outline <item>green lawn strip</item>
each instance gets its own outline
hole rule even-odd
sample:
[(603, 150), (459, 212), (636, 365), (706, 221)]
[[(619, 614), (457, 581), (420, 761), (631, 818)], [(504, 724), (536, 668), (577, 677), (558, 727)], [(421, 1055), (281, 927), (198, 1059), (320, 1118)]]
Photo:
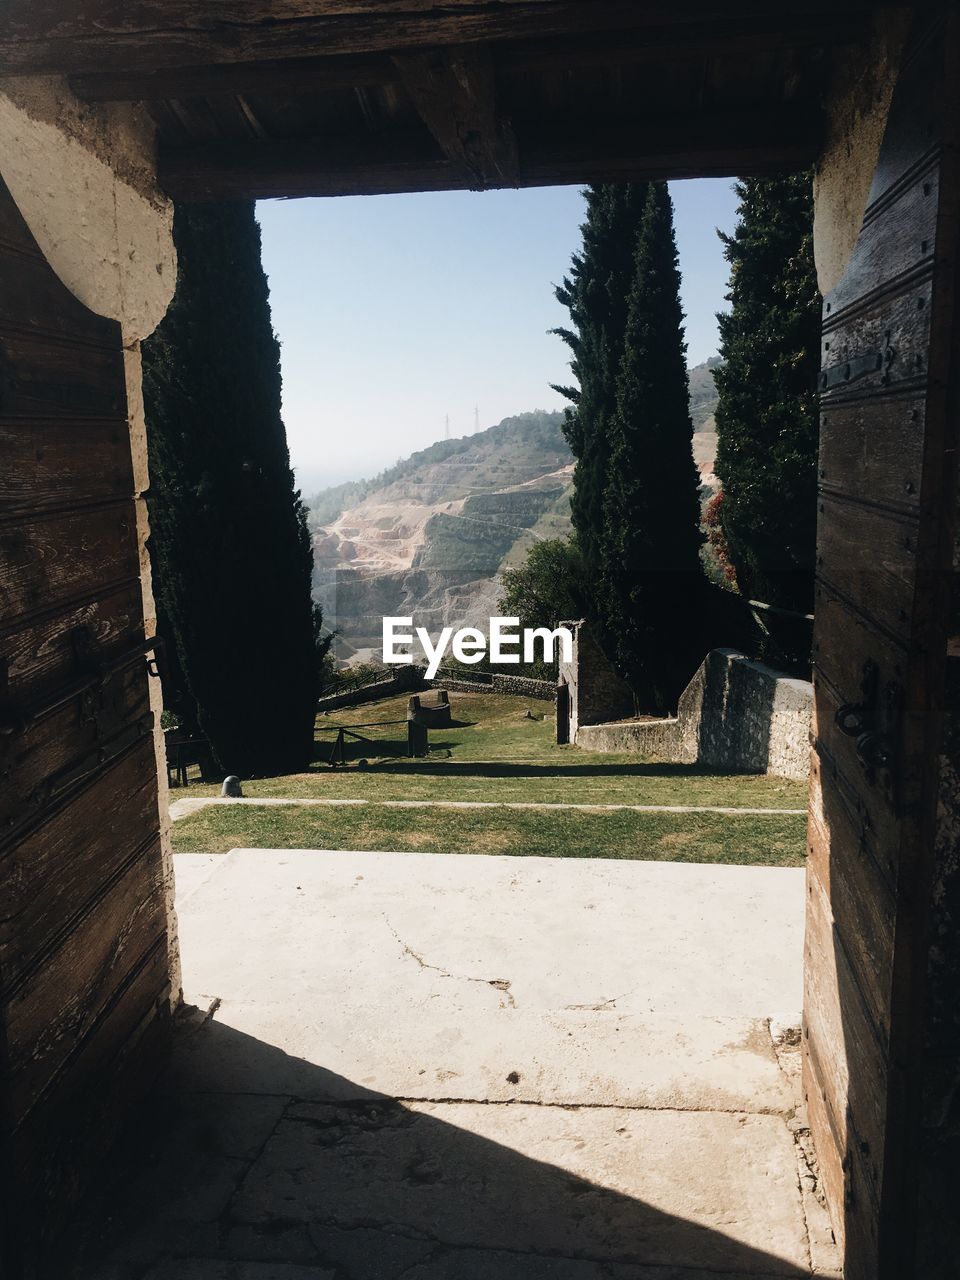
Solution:
[(626, 811), (616, 812), (412, 809), (213, 806), (182, 819), (172, 826), (175, 852), (196, 851), (222, 853), (234, 848), (311, 848), (584, 857), (793, 866), (803, 865), (806, 826), (801, 816), (749, 816), (642, 814)]
[[(474, 800), (552, 803), (711, 805), (751, 808), (805, 808), (808, 790), (804, 784), (760, 775), (723, 775), (697, 766), (647, 763), (635, 753), (598, 753), (555, 744), (552, 709), (549, 704), (499, 695), (451, 694), (455, 726), (430, 733), (431, 755), (423, 761), (405, 758), (405, 723), (359, 730), (376, 741), (348, 744), (349, 767), (335, 770), (320, 762), (308, 773), (242, 782), (247, 797), (328, 798), (362, 798), (370, 800)], [(403, 696), (319, 716), (317, 726), (362, 725), (375, 720), (405, 720), (407, 699)], [(187, 791), (173, 791), (173, 797), (217, 795), (220, 787), (191, 784)], [(328, 753), (335, 734), (317, 730), (318, 754)], [(361, 757), (369, 762), (368, 769), (357, 768)], [(545, 719), (526, 719), (526, 710)]]

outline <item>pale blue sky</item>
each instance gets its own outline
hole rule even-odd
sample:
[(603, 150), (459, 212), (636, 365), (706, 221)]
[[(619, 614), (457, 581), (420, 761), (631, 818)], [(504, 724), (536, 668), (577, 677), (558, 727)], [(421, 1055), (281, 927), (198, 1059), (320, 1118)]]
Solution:
[[(568, 381), (567, 348), (547, 331), (568, 319), (552, 293), (579, 245), (585, 203), (577, 186), (482, 193), (467, 192), (263, 202), (258, 207), (275, 329), (281, 341), (285, 419), (293, 464), (306, 495), (346, 478), (367, 476), (442, 437), (447, 413), (452, 437), (473, 432), (476, 405), (482, 429), (526, 409), (563, 407), (564, 402), (548, 384)], [(730, 180), (701, 180), (672, 183), (690, 364), (716, 354), (716, 311), (724, 306), (727, 270), (715, 229), (733, 227), (736, 203)]]

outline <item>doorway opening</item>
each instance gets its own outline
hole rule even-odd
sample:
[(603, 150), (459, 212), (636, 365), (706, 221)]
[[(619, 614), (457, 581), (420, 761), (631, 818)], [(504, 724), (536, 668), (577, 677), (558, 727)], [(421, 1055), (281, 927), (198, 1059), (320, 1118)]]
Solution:
[[(689, 758), (664, 733), (654, 750), (629, 741), (630, 728), (657, 726), (652, 715), (632, 719), (621, 742), (603, 743), (597, 675), (605, 662), (613, 692), (625, 683), (579, 623), (566, 711), (556, 683), (566, 656), (539, 667), (452, 660), (428, 678), (419, 650), (405, 667), (376, 663), (384, 618), (409, 617), (437, 637), (445, 627), (489, 629), (506, 575), (524, 572), (532, 548), (569, 541), (574, 464), (562, 413), (522, 404), (490, 428), (471, 412), (459, 429), (434, 412), (436, 438), (373, 478), (347, 479), (310, 499), (317, 595), (340, 662), (319, 705), (314, 763), (306, 771), (244, 778), (237, 801), (196, 780), (173, 793), (175, 858), (182, 879), (179, 929), (187, 1000), (212, 1016), (189, 1036), (183, 1070), (219, 1095), (271, 1093), (267, 1163), (247, 1162), (242, 1187), (264, 1180), (262, 1216), (252, 1220), (244, 1189), (223, 1210), (256, 1233), (285, 1216), (265, 1254), (276, 1260), (316, 1228), (312, 1197), (281, 1214), (292, 1163), (325, 1178), (312, 1150), (318, 1126), (326, 1126), (346, 1183), (376, 1150), (376, 1180), (401, 1199), (400, 1228), (459, 1259), (480, 1246), (504, 1274), (556, 1256), (573, 1265), (763, 1266), (787, 1273), (829, 1256), (829, 1226), (816, 1195), (798, 1097), (805, 783), (731, 754), (706, 759), (706, 739), (770, 738), (777, 688), (756, 690), (753, 665), (708, 666), (699, 687), (705, 758)], [(508, 1199), (520, 1197), (523, 1179), (568, 1177), (578, 1197), (589, 1184), (608, 1226), (570, 1234), (572, 1207), (505, 1214), (496, 1196), (475, 1224), (460, 1223), (444, 1162), (463, 1160), (467, 1184), (490, 1185), (504, 1142)], [(515, 376), (495, 344), (516, 345), (495, 304), (474, 302), (472, 325), (485, 321), (489, 353), (475, 336), (489, 390), (465, 396), (467, 408), (502, 394), (496, 376)], [(296, 354), (327, 334), (312, 303), (305, 335), (283, 328), (285, 288), (265, 245), (291, 407), (298, 393)], [(686, 428), (687, 474), (695, 521), (711, 470), (709, 363), (699, 360), (700, 475)], [(399, 279), (378, 277), (384, 298), (407, 298), (420, 263), (404, 222), (384, 239), (407, 245)], [(298, 299), (312, 294), (305, 244), (322, 264), (335, 237), (317, 232), (296, 250)], [(351, 438), (350, 402), (332, 385), (320, 402), (329, 432)], [(490, 275), (483, 254), (505, 252), (493, 229), (488, 247), (461, 240), (448, 255)], [(364, 390), (381, 359), (372, 339), (345, 378)], [(352, 298), (348, 315), (331, 293), (324, 304), (345, 330), (357, 314), (371, 328), (364, 297)], [(357, 1225), (347, 1200), (329, 1207), (333, 1235)], [(407, 341), (435, 359), (440, 336), (424, 328)], [(547, 338), (556, 381), (565, 376), (563, 346)], [(575, 236), (554, 259), (557, 280), (579, 247)], [(714, 1169), (689, 1180), (704, 1148), (716, 1150)], [(427, 754), (412, 753), (408, 725), (425, 728)], [(536, 318), (536, 336), (563, 321), (546, 306)], [(726, 270), (718, 241), (713, 271), (720, 305)], [(515, 224), (530, 200), (500, 195)], [(393, 305), (378, 320), (381, 341), (397, 328)], [(536, 287), (552, 305), (552, 277), (542, 269)], [(810, 701), (795, 710), (806, 746)], [(579, 193), (555, 193), (578, 202), (573, 229), (587, 216)], [(522, 621), (552, 627), (558, 618), (532, 615)], [(516, 311), (530, 307), (515, 281)], [(727, 1229), (731, 1202), (743, 1226)], [(309, 225), (306, 204), (290, 225)], [(371, 1199), (368, 1220), (387, 1212)]]

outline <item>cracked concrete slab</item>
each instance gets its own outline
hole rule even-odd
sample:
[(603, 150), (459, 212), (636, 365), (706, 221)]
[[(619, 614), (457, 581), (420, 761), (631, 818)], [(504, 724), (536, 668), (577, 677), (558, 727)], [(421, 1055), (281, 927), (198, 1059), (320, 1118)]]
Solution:
[(766, 1280), (834, 1274), (836, 1258), (805, 1154), (793, 1026), (800, 1003), (803, 873), (790, 870), (576, 860), (302, 851), (236, 851), (181, 878), (179, 903), (185, 984), (200, 1010), (178, 1020), (177, 1048), (149, 1113), (148, 1134), (132, 1144), (137, 1172), (117, 1194), (114, 1242), (76, 1280), (718, 1280)]
[[(258, 1054), (236, 1055), (212, 1040), (190, 1063), (190, 1075), (220, 1087), (341, 1100), (344, 1081), (399, 1097), (485, 1099), (778, 1111), (791, 1104), (767, 1031), (770, 1016), (799, 1022), (804, 873), (791, 869), (552, 859), (299, 851), (234, 851), (217, 874), (184, 902), (179, 920), (187, 996), (202, 1006), (221, 996), (218, 1019), (244, 1034), (284, 1048), (287, 1058), (263, 1078)], [(310, 1069), (325, 1066), (330, 1080)]]
[(264, 1223), (292, 1218), (313, 1223), (322, 1249), (323, 1228), (396, 1227), (440, 1246), (620, 1263), (757, 1270), (785, 1276), (802, 1274), (807, 1258), (805, 1233), (794, 1195), (771, 1195), (771, 1187), (796, 1187), (794, 1142), (780, 1117), (690, 1112), (549, 1109), (528, 1105), (370, 1103), (350, 1108), (304, 1103), (289, 1108), (231, 1205), (234, 1220)]
[[(224, 856), (216, 878), (191, 898), (183, 914), (185, 926), (201, 921), (183, 947), (195, 981), (208, 982), (230, 975), (233, 998), (264, 994), (266, 959), (272, 975), (297, 972), (332, 980), (342, 978), (346, 962), (353, 980), (365, 981), (372, 970), (394, 990), (407, 985), (410, 975), (395, 962), (408, 946), (432, 965), (467, 979), (514, 978), (525, 1002), (551, 1009), (617, 997), (622, 1011), (767, 1017), (801, 1008), (803, 869), (627, 861), (282, 850), (236, 850)], [(363, 944), (331, 973), (321, 963), (344, 946)], [(252, 936), (272, 948), (269, 957), (256, 954), (247, 943)]]

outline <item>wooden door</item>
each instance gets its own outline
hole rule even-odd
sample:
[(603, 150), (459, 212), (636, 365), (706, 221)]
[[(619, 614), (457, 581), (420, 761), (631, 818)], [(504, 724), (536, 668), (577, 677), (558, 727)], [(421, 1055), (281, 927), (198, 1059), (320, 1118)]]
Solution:
[(158, 793), (121, 336), (118, 324), (89, 313), (64, 287), (43, 258), (6, 188), (0, 182), (0, 1047), (6, 1262), (12, 1275), (31, 1274), (43, 1236), (78, 1196), (106, 1143), (125, 1098), (136, 1089), (168, 1007), (168, 933), (159, 830)]
[(956, 24), (951, 20), (914, 35), (903, 63), (859, 240), (844, 278), (824, 302), (819, 520), (815, 639), (815, 743), (808, 851), (804, 1051), (804, 1086), (824, 1187), (845, 1255), (846, 1280), (914, 1277), (909, 1251), (915, 1202), (918, 1075), (926, 948), (924, 932), (930, 894), (955, 500), (956, 414), (950, 413), (958, 229)]

